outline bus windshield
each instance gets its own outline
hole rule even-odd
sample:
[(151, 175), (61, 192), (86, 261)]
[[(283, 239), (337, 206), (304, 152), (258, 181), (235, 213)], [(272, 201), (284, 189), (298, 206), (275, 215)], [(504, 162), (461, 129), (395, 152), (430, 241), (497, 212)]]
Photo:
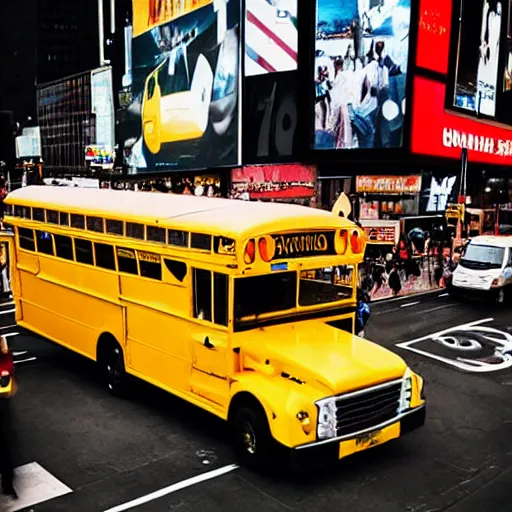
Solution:
[(289, 312), (296, 311), (297, 307), (307, 307), (323, 305), (329, 306), (336, 302), (352, 298), (354, 285), (353, 280), (354, 272), (352, 266), (337, 266), (303, 271), (299, 272), (292, 271), (260, 276), (239, 278), (235, 279), (234, 299), (235, 307), (235, 318), (239, 321), (244, 319), (270, 313)]

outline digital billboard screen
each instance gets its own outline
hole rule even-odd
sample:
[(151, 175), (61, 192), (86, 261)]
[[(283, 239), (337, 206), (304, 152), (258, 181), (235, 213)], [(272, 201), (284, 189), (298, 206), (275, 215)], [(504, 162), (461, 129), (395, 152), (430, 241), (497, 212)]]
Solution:
[(401, 147), (406, 98), (406, 81), (409, 50), (410, 0), (317, 0), (316, 38), (314, 72), (315, 96), (315, 139), (314, 148), (318, 150), (392, 148)]
[(245, 51), (245, 76), (251, 76), (275, 72), (292, 71), (297, 69), (298, 38), (297, 19), (297, 0), (246, 0)]
[(132, 73), (133, 79), (131, 104), (127, 106), (123, 121), (131, 128), (122, 130), (125, 138), (123, 150), (125, 166), (141, 172), (187, 169), (235, 165), (239, 164), (240, 4), (240, 0), (198, 0), (191, 2), (176, 0), (157, 2), (153, 0), (134, 0), (133, 11)]
[(494, 117), (496, 112), (496, 102), (498, 83), (501, 32), (502, 28), (502, 3), (495, 0), (462, 0), (459, 20), (458, 35), (459, 39), (455, 75), (455, 86), (453, 102), (453, 106), (488, 116)]

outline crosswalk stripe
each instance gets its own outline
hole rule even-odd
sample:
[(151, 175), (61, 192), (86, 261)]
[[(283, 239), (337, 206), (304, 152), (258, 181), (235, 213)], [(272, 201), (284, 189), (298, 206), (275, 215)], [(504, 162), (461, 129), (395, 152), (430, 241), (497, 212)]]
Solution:
[(73, 492), (71, 489), (36, 462), (32, 462), (15, 469), (16, 479), (16, 490), (18, 494), (18, 500), (12, 501), (0, 497), (0, 510), (7, 512), (16, 512)]

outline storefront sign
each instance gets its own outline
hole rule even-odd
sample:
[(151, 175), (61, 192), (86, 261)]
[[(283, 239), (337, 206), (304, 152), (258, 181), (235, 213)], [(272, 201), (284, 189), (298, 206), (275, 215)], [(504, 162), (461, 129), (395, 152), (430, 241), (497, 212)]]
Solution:
[(313, 256), (330, 255), (335, 254), (334, 239), (334, 232), (315, 232), (313, 233), (295, 233), (279, 235), (273, 235), (272, 237), (275, 243), (275, 251), (273, 259), (294, 258), (309, 256)]
[(360, 193), (381, 194), (412, 194), (419, 193), (421, 189), (421, 176), (358, 176), (356, 179), (356, 191)]
[(421, 77), (415, 77), (412, 124), (412, 153), (460, 159), (462, 148), (468, 148), (469, 161), (507, 165), (512, 162), (512, 129), (487, 124), (453, 113), (445, 111), (444, 102), (446, 91), (446, 85)]
[(394, 227), (365, 227), (364, 229), (365, 235), (366, 233), (368, 243), (389, 243), (394, 244), (396, 231)]

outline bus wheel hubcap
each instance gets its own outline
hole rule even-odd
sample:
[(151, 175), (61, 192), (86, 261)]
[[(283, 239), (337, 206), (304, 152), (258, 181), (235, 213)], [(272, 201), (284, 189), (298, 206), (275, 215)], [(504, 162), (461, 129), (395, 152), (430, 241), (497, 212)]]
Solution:
[(256, 437), (254, 431), (252, 427), (249, 423), (246, 423), (243, 431), (242, 436), (243, 441), (246, 451), (252, 455), (256, 454)]

